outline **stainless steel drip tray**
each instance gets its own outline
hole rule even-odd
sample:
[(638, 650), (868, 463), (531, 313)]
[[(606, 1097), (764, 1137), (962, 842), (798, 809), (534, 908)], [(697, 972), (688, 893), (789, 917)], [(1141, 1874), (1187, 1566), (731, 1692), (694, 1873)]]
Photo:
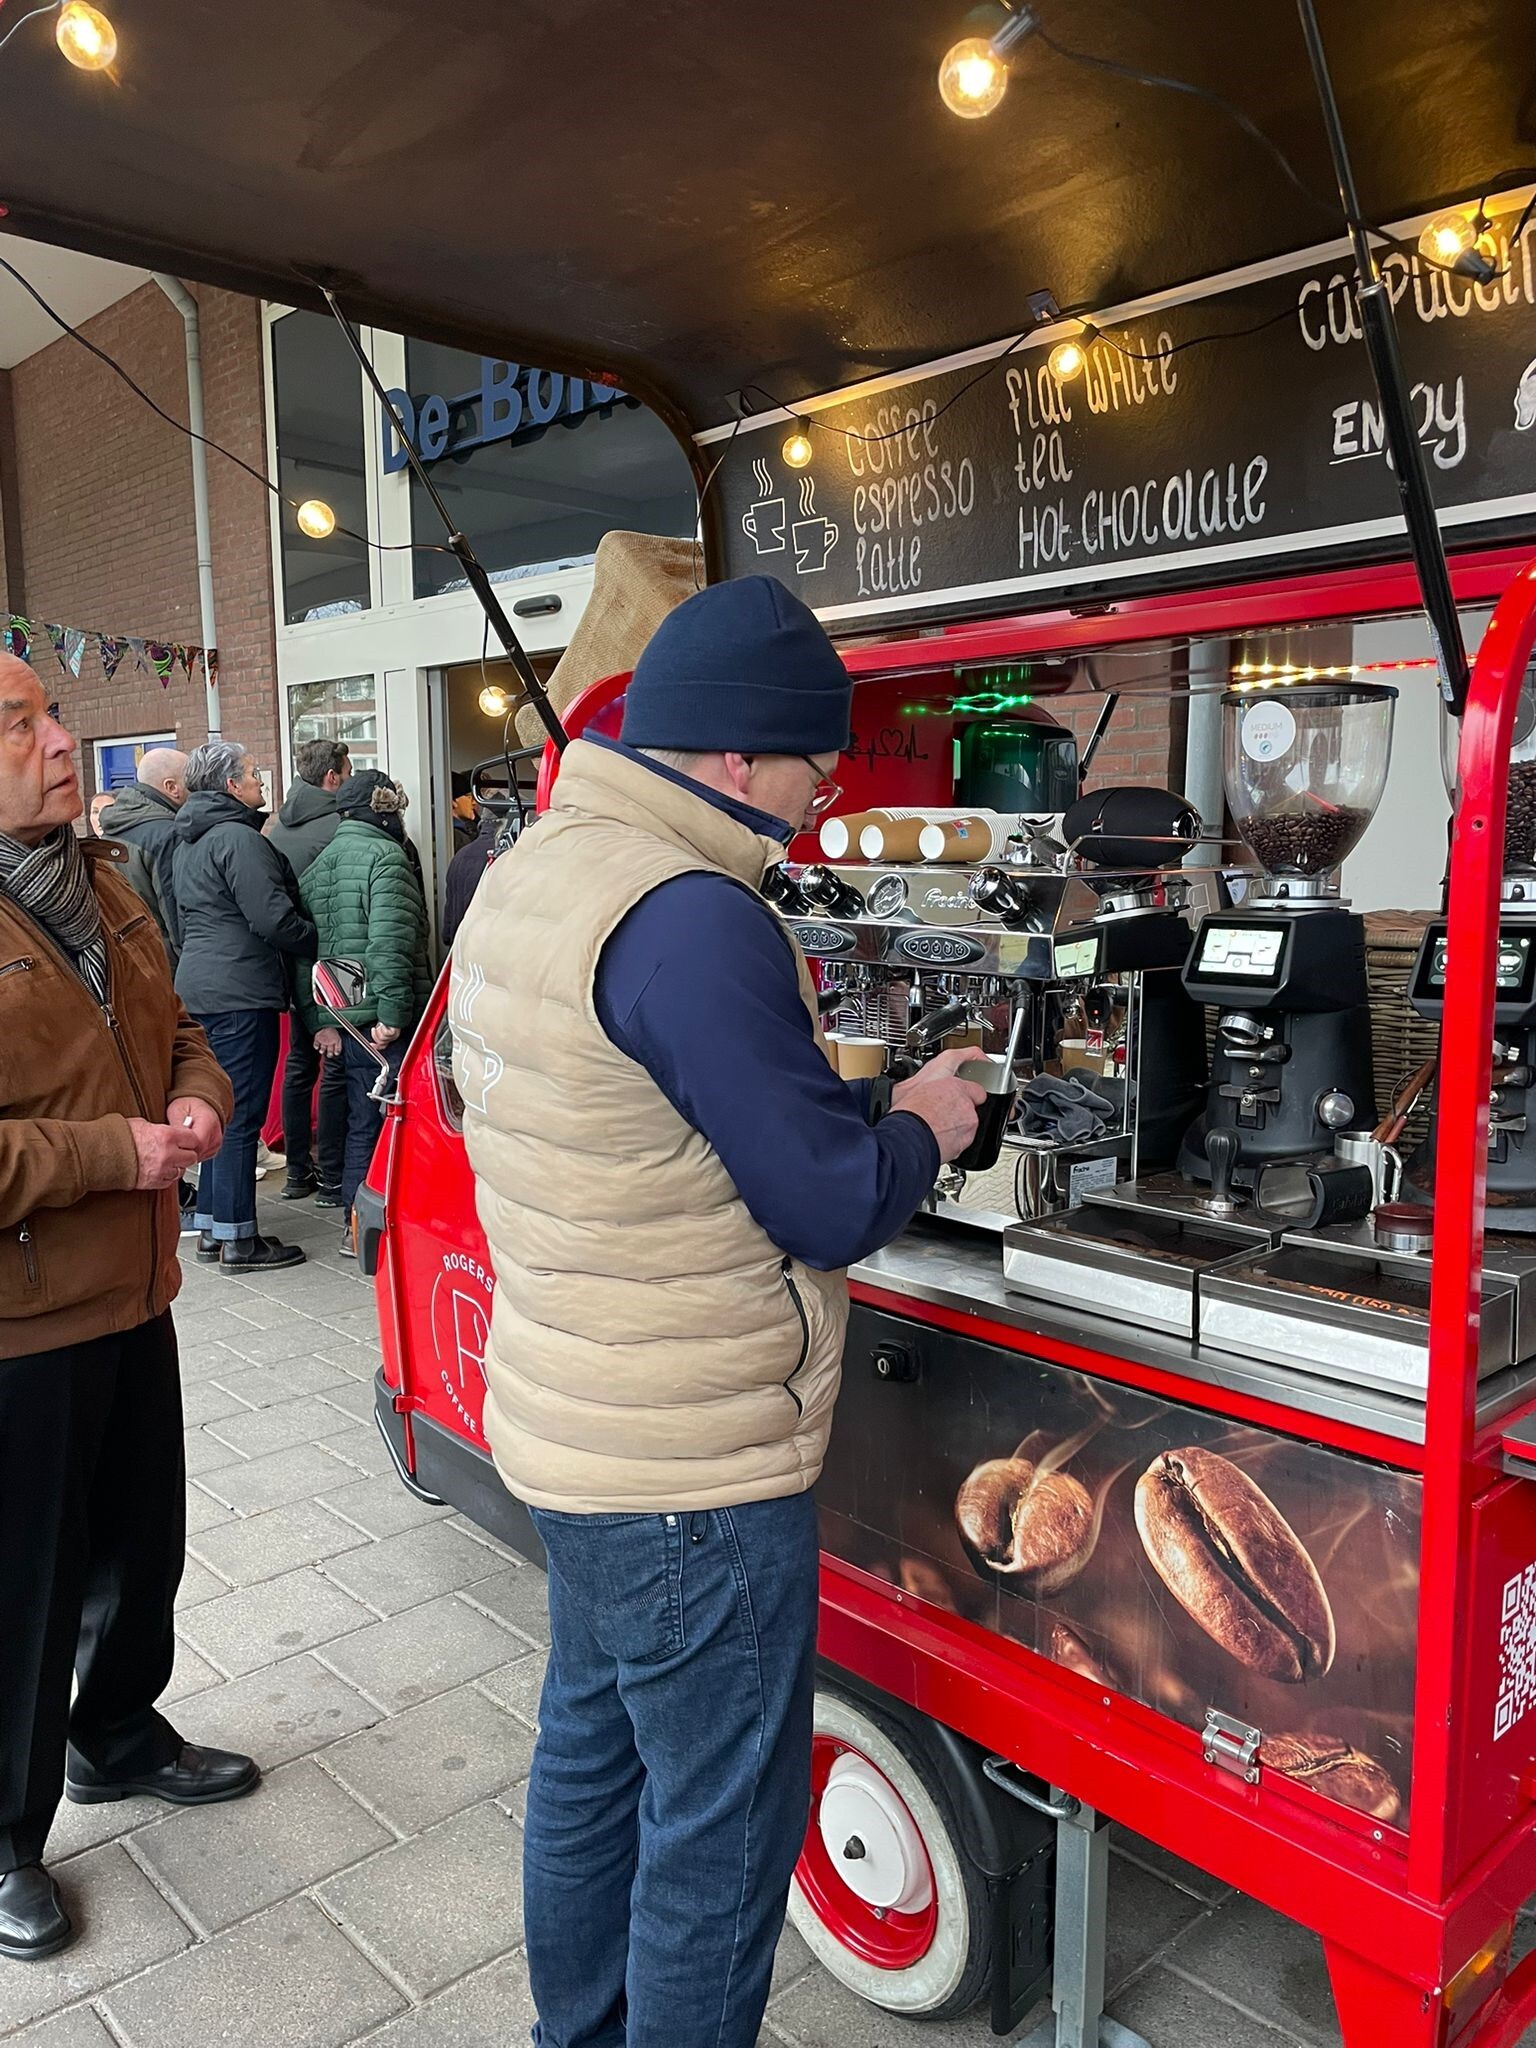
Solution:
[(1038, 1222), (1017, 1224), (1004, 1233), (1004, 1278), (1007, 1289), (1079, 1311), (1084, 1310), (1191, 1339), (1197, 1334), (1197, 1279), (1209, 1267), (1267, 1249), (1273, 1242), (1272, 1232), (1239, 1223), (1091, 1197), (1076, 1209)]
[[(1270, 1250), (1237, 1256), (1200, 1276), (1199, 1337), (1204, 1346), (1308, 1370), (1326, 1377), (1422, 1397), (1427, 1389), (1430, 1269), (1426, 1258), (1310, 1233), (1288, 1238)], [(1507, 1276), (1484, 1272), (1479, 1378), (1498, 1372), (1516, 1361), (1517, 1286)]]

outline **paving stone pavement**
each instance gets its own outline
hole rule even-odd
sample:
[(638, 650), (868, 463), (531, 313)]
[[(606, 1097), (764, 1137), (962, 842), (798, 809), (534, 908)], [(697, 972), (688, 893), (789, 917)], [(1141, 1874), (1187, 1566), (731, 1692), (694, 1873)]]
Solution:
[[(264, 1204), (266, 1228), (307, 1247), (310, 1265), (254, 1284), (190, 1265), (178, 1309), (189, 1427), (189, 1561), (179, 1612), (174, 1717), (188, 1738), (254, 1751), (269, 1775), (251, 1799), (197, 1813), (143, 1800), (62, 1810), (47, 1852), (83, 1933), (76, 1947), (47, 1964), (0, 1966), (0, 2041), (13, 2048), (521, 2048), (533, 2018), (521, 1945), (519, 1831), (547, 1640), (543, 1580), (459, 1515), (414, 1501), (395, 1480), (369, 1420), (378, 1349), (368, 1286), (340, 1255), (338, 1223), (307, 1205)], [(1160, 2048), (1328, 2048), (1339, 2042), (1318, 1941), (1148, 1844), (1120, 1838), (1112, 1861), (1110, 2013)], [(893, 2020), (846, 1994), (786, 1930), (760, 2048), (982, 2048), (995, 2039), (982, 2012), (939, 2026)]]

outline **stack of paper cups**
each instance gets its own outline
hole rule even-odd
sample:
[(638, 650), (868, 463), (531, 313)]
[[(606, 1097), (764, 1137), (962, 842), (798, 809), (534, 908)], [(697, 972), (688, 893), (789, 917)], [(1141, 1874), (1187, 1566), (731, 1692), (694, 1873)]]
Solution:
[(967, 816), (963, 810), (927, 807), (921, 810), (893, 811), (875, 814), (861, 829), (858, 840), (859, 850), (865, 860), (885, 863), (913, 861), (919, 858), (919, 842), (924, 831), (937, 823)]
[(917, 851), (924, 862), (970, 864), (991, 859), (1002, 852), (1010, 835), (1019, 829), (1019, 815), (991, 812), (974, 812), (943, 815), (923, 827), (918, 836)]

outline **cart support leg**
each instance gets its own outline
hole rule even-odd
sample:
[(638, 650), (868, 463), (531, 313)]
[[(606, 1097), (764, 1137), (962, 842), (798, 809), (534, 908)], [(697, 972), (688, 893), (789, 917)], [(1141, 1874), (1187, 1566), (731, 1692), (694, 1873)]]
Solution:
[(1109, 1862), (1108, 1821), (1092, 1809), (1053, 1791), (1052, 1799), (1057, 1815), (1056, 1880), (1052, 2015), (1027, 2037), (1021, 2048), (1149, 2048), (1141, 2036), (1103, 2016)]
[(1441, 2036), (1443, 2003), (1429, 1991), (1383, 1973), (1377, 1966), (1335, 1942), (1323, 1942), (1344, 2048), (1436, 2048)]

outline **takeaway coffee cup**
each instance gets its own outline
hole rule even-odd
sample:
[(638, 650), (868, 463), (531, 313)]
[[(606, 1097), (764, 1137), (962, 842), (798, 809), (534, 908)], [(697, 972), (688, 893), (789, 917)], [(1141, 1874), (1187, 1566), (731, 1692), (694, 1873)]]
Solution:
[(966, 1171), (983, 1171), (995, 1165), (1000, 1155), (1004, 1130), (1015, 1099), (1015, 1086), (1012, 1060), (1006, 1055), (983, 1055), (958, 1066), (959, 1078), (979, 1085), (987, 1091), (986, 1098), (978, 1109), (978, 1130), (971, 1143), (954, 1161), (955, 1166)]
[(796, 558), (796, 568), (798, 573), (812, 573), (822, 570), (839, 537), (839, 528), (833, 521), (819, 517), (814, 517), (796, 522), (792, 528), (792, 537)]
[(742, 529), (752, 541), (759, 554), (781, 551), (784, 547), (786, 512), (783, 498), (760, 499), (751, 505), (741, 518)]
[(878, 1077), (884, 1071), (887, 1047), (883, 1039), (832, 1033), (828, 1039), (840, 1078), (852, 1080)]

